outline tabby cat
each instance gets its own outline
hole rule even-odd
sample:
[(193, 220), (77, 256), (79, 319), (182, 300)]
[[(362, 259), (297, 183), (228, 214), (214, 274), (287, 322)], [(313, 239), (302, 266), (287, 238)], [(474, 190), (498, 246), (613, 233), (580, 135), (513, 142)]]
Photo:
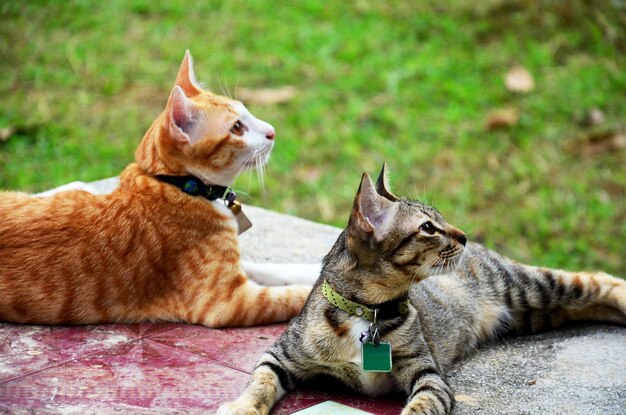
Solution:
[[(254, 117), (240, 102), (202, 90), (195, 79), (191, 57), (187, 50), (165, 109), (152, 124), (135, 152), (135, 161), (122, 172), (119, 187), (109, 195), (95, 195), (83, 190), (60, 189), (45, 197), (16, 192), (0, 192), (0, 321), (45, 324), (74, 324), (153, 321), (161, 320), (203, 324), (212, 327), (253, 325), (287, 320), (299, 313), (310, 291), (310, 286), (264, 287), (247, 278), (241, 264), (237, 237), (236, 204), (227, 188), (241, 171), (265, 164), (273, 147), (275, 132), (271, 125)], [(227, 197), (230, 210), (219, 197)]]
[(453, 393), (444, 376), (453, 363), (491, 339), (507, 333), (532, 333), (557, 327), (569, 320), (594, 320), (626, 324), (626, 282), (602, 273), (573, 273), (518, 264), (476, 243), (467, 243), (464, 233), (447, 223), (438, 211), (424, 204), (396, 197), (387, 190), (384, 168), (375, 186), (365, 174), (355, 199), (348, 226), (324, 260), (322, 272), (300, 316), (292, 320), (286, 331), (260, 359), (244, 392), (236, 401), (224, 404), (217, 414), (267, 414), (275, 402), (305, 379), (318, 375), (326, 375), (336, 378), (355, 390), (373, 397), (396, 389), (409, 397), (402, 414), (449, 414), (453, 406)]

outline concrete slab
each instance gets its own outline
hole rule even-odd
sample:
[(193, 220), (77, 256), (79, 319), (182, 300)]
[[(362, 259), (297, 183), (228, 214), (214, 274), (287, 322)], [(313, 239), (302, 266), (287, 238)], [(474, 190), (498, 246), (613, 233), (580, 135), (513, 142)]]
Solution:
[[(484, 348), (457, 366), (450, 374), (450, 381), (457, 395), (457, 403), (454, 415), (474, 414), (492, 415), (511, 414), (549, 414), (566, 415), (581, 414), (626, 415), (626, 328), (604, 325), (584, 325), (539, 335), (508, 339)], [(255, 226), (240, 237), (244, 258), (264, 262), (319, 262), (331, 247), (340, 231), (336, 228), (246, 205), (245, 210)], [(111, 178), (93, 184), (102, 193), (110, 191), (117, 185), (117, 178)]]

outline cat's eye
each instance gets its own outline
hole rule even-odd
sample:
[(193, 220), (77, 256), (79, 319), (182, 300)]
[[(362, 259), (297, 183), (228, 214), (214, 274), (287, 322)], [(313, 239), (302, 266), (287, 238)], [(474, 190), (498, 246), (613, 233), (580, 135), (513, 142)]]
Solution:
[(420, 230), (421, 230), (430, 235), (433, 235), (436, 231), (436, 227), (431, 223), (433, 222), (427, 221), (420, 226)]
[(239, 136), (243, 136), (244, 132), (245, 132), (246, 128), (242, 122), (238, 120), (233, 125), (230, 131), (231, 133), (236, 135)]

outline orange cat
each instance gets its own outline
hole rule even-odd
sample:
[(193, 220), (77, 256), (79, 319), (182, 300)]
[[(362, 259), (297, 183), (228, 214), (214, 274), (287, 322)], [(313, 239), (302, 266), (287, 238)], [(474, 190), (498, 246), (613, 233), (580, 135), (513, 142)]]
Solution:
[(273, 146), (274, 132), (272, 126), (252, 116), (240, 102), (203, 91), (195, 80), (190, 55), (187, 51), (165, 110), (148, 129), (135, 154), (136, 162), (128, 166), (121, 175), (119, 187), (110, 195), (95, 195), (82, 190), (65, 191), (44, 198), (16, 192), (0, 192), (0, 320), (20, 323), (77, 324), (166, 320), (203, 324), (212, 327), (253, 325), (287, 320), (299, 313), (310, 290), (310, 286), (263, 287), (248, 279), (241, 266), (235, 216), (220, 198), (229, 193), (226, 189), (241, 171), (265, 163)]

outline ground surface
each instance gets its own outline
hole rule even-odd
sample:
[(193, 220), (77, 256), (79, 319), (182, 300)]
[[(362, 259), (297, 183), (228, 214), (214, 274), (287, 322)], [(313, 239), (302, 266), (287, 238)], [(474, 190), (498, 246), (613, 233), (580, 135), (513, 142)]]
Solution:
[[(213, 330), (198, 326), (171, 324), (110, 325), (79, 327), (54, 327), (24, 326), (0, 323), (0, 413), (123, 414), (150, 413), (186, 414), (213, 413), (223, 401), (234, 399), (242, 391), (257, 358), (285, 329), (285, 324), (243, 329)], [(623, 415), (626, 411), (626, 328), (612, 326), (588, 325), (536, 336), (509, 339), (479, 351), (452, 371), (450, 381), (457, 395), (456, 415), (474, 414), (489, 415), (515, 414), (542, 415)], [(256, 208), (245, 207), (255, 226), (241, 238), (244, 257), (258, 261), (292, 262), (315, 262), (320, 260), (334, 242), (339, 229)], [(301, 415), (351, 414), (350, 408), (381, 415), (398, 414), (403, 404), (402, 398), (370, 399), (317, 388), (290, 395), (278, 405), (274, 414), (290, 414), (305, 410)], [(106, 192), (116, 185), (116, 179), (101, 182), (99, 189)]]

